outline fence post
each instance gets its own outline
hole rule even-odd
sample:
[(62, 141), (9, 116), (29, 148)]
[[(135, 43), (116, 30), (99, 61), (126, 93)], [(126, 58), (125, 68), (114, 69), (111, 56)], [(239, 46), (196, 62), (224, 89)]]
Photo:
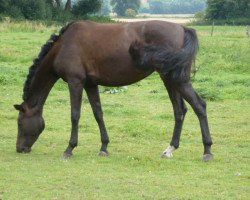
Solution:
[(213, 36), (214, 28), (214, 21), (212, 24), (211, 36)]
[(246, 27), (246, 33), (247, 37), (250, 37), (250, 32), (248, 24)]

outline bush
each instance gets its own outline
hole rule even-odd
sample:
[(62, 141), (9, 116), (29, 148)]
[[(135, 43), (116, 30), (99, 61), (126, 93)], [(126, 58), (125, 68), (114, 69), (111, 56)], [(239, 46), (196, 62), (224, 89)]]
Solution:
[(52, 11), (52, 19), (59, 22), (65, 23), (73, 20), (74, 18), (73, 14), (69, 11), (65, 11), (59, 8), (53, 8)]
[(132, 17), (132, 18), (136, 17), (137, 13), (136, 11), (130, 8), (125, 11), (125, 16), (128, 17)]
[(31, 20), (42, 20), (46, 19), (50, 20), (52, 17), (52, 9), (50, 5), (48, 4), (43, 0), (8, 0), (6, 1), (0, 0), (0, 12), (6, 16), (9, 16), (16, 19), (21, 19), (25, 18)]
[(128, 0), (111, 0), (111, 3), (110, 1), (112, 8), (113, 6), (113, 11), (119, 16), (126, 16), (126, 10), (131, 9), (135, 11), (139, 10), (141, 3), (141, 1), (139, 0), (132, 0), (134, 1)]
[[(47, 7), (45, 1), (41, 0), (34, 1), (32, 0), (24, 0), (22, 6), (21, 5), (22, 12), (25, 18), (31, 20), (48, 19), (46, 15), (47, 13), (46, 9)], [(51, 12), (50, 15), (51, 17)]]
[(90, 13), (94, 13), (99, 11), (101, 7), (102, 1), (100, 0), (82, 0), (78, 1), (78, 3), (74, 5), (72, 9), (72, 13), (76, 16), (84, 16)]
[(205, 19), (205, 15), (206, 15), (205, 11), (199, 11), (201, 12), (197, 12), (194, 17), (196, 18), (194, 19), (200, 20), (204, 20)]
[(236, 18), (246, 18), (250, 17), (250, 7), (249, 0), (243, 0), (239, 1), (233, 0), (227, 1), (229, 0), (208, 0), (207, 3), (206, 18), (212, 20), (226, 20)]
[(24, 16), (20, 8), (19, 8), (15, 6), (11, 6), (8, 11), (8, 16), (9, 16), (16, 19), (24, 19)]
[(82, 19), (87, 20), (89, 20), (101, 23), (114, 23), (115, 21), (110, 18), (111, 17), (105, 16), (86, 16)]
[[(100, 10), (102, 4), (102, 0), (79, 0), (77, 4), (73, 6), (73, 10), (66, 10), (62, 7), (57, 6), (50, 2), (53, 1), (45, 0), (0, 0), (0, 20), (4, 21), (7, 16), (9, 19), (20, 20), (26, 19), (31, 20), (36, 20), (43, 21), (48, 25), (52, 23), (58, 22), (63, 24), (73, 20), (84, 19), (88, 19), (99, 22), (104, 23), (113, 22), (110, 17), (106, 17), (90, 15), (87, 14), (95, 13)], [(105, 3), (106, 7), (107, 7), (107, 2)]]

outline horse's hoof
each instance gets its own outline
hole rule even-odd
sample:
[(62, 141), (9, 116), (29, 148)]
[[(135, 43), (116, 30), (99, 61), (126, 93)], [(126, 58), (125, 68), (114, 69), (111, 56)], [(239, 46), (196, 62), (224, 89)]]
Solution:
[(72, 153), (64, 152), (63, 157), (63, 159), (68, 159), (72, 157), (74, 155)]
[(161, 157), (164, 158), (168, 158), (168, 159), (173, 157), (173, 153), (172, 155), (173, 152), (176, 148), (173, 146), (169, 146), (163, 153)]
[(110, 154), (106, 151), (100, 151), (98, 155), (104, 157), (110, 156), (108, 155)]
[(172, 153), (163, 152), (162, 156), (160, 157), (170, 159), (174, 156), (173, 155)]
[(203, 157), (203, 161), (206, 162), (213, 160), (213, 155), (211, 154), (204, 154)]

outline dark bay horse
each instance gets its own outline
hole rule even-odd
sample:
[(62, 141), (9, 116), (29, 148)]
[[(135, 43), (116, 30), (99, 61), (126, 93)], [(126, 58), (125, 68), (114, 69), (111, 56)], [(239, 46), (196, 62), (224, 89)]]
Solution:
[(212, 159), (211, 148), (212, 142), (209, 130), (206, 109), (206, 104), (194, 90), (190, 81), (190, 72), (192, 63), (195, 58), (198, 47), (198, 42), (196, 34), (194, 30), (177, 24), (159, 21), (138, 22), (134, 23), (100, 24), (88, 21), (73, 22), (62, 28), (59, 35), (53, 35), (43, 47), (38, 57), (30, 68), (24, 87), (23, 103), (14, 107), (19, 110), (18, 125), (18, 134), (16, 146), (17, 152), (30, 152), (33, 145), (45, 127), (44, 120), (42, 116), (44, 103), (51, 89), (58, 79), (62, 78), (68, 85), (70, 93), (72, 130), (68, 146), (64, 153), (64, 157), (70, 157), (78, 142), (78, 125), (82, 100), (82, 95), (83, 89), (85, 89), (95, 117), (100, 130), (102, 146), (99, 154), (104, 156), (108, 155), (107, 146), (109, 142), (109, 138), (105, 127), (98, 89), (98, 85), (111, 86), (119, 86), (128, 85), (141, 80), (156, 71), (158, 72), (167, 90), (174, 109), (175, 123), (172, 140), (169, 147), (163, 153), (163, 157), (172, 157), (172, 152), (179, 147), (179, 142), (184, 118), (187, 111), (184, 101), (185, 100), (190, 104), (199, 119), (204, 147), (203, 161), (208, 161)]

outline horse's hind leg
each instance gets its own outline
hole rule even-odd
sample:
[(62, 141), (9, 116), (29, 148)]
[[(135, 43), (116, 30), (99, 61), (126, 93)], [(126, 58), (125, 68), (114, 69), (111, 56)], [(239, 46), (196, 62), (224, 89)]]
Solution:
[(67, 158), (71, 156), (72, 156), (72, 152), (75, 147), (77, 146), (78, 142), (78, 126), (80, 117), (80, 113), (82, 100), (82, 96), (83, 88), (84, 84), (83, 81), (76, 79), (77, 80), (72, 80), (68, 81), (68, 85), (70, 93), (71, 111), (71, 120), (72, 126), (71, 135), (68, 146), (64, 153), (64, 157)]
[(186, 101), (191, 105), (199, 120), (202, 134), (202, 138), (204, 147), (204, 154), (203, 159), (204, 161), (208, 161), (213, 159), (213, 155), (211, 153), (211, 149), (212, 141), (210, 133), (208, 124), (206, 108), (206, 104), (204, 100), (196, 93), (192, 86), (190, 82), (187, 83), (179, 84), (177, 88), (178, 90)]
[(106, 129), (105, 124), (103, 118), (103, 114), (100, 99), (99, 93), (98, 86), (90, 86), (85, 88), (87, 95), (93, 111), (93, 113), (98, 124), (100, 131), (102, 145), (100, 151), (99, 155), (102, 156), (108, 156), (107, 146), (109, 142), (109, 138)]
[(179, 143), (182, 129), (183, 124), (186, 112), (187, 112), (187, 108), (185, 104), (183, 99), (180, 94), (172, 84), (172, 83), (163, 77), (162, 78), (162, 79), (168, 92), (169, 96), (173, 106), (175, 120), (175, 124), (172, 139), (170, 145), (167, 149), (163, 152), (162, 157), (171, 158), (172, 156), (173, 151), (177, 149), (179, 147)]

